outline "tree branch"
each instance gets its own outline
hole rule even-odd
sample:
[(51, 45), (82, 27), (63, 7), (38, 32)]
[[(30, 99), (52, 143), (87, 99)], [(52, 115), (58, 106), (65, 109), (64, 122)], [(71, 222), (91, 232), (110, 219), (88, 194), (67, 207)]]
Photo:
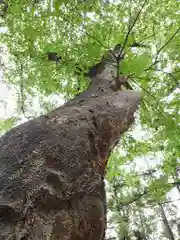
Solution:
[(145, 0), (141, 8), (137, 14), (135, 19), (128, 31), (122, 46), (119, 56), (121, 56), (124, 49), (128, 40), (130, 34), (138, 19), (147, 1), (148, 0)]
[(163, 49), (164, 48), (169, 44), (176, 35), (180, 30), (180, 26), (168, 40), (165, 44), (161, 46), (157, 52), (157, 55), (159, 55), (159, 54)]
[(180, 28), (178, 28), (174, 33), (167, 41), (167, 42), (158, 49), (157, 52), (154, 63), (153, 63), (147, 68), (143, 70), (146, 71), (150, 70), (153, 66), (159, 62), (161, 62), (157, 60), (158, 57), (161, 51), (170, 43), (180, 30)]

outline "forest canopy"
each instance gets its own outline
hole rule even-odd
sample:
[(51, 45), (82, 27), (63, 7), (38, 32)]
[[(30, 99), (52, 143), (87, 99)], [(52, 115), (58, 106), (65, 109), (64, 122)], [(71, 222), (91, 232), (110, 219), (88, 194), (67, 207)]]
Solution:
[[(99, 62), (105, 52), (119, 44), (124, 48), (125, 56), (119, 67), (119, 75), (128, 76), (131, 88), (141, 92), (142, 101), (133, 126), (125, 135), (110, 157), (106, 177), (106, 184), (108, 200), (108, 224), (107, 239), (179, 239), (180, 231), (180, 185), (180, 97), (180, 88), (179, 84), (180, 76), (180, 0), (153, 0), (149, 1), (131, 0), (126, 1), (76, 0), (67, 1), (59, 0), (35, 0), (31, 1), (19, 0), (0, 0), (0, 84), (11, 94), (11, 99), (6, 97), (6, 92), (2, 92), (0, 99), (1, 109), (0, 130), (2, 134), (17, 124), (49, 111), (86, 89), (89, 84), (88, 72), (90, 67)], [(4, 109), (13, 104), (9, 111), (5, 113)]]

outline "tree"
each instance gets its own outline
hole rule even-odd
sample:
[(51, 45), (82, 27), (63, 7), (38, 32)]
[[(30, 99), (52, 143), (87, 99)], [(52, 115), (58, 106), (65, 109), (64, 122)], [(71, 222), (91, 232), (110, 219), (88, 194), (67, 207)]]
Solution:
[[(11, 102), (0, 96), (0, 107), (6, 105), (6, 114), (0, 121), (0, 130), (3, 134), (14, 126), (30, 119), (36, 119), (40, 114), (45, 115), (61, 105), (62, 99), (66, 102), (82, 92), (86, 95), (89, 83), (89, 77), (93, 82), (97, 72), (103, 65), (100, 57), (115, 46), (120, 44), (122, 51), (119, 58), (115, 57), (115, 63), (117, 67), (115, 76), (119, 81), (113, 82), (111, 92), (116, 91), (116, 87), (141, 90), (141, 105), (137, 115), (135, 125), (123, 137), (108, 161), (106, 180), (108, 215), (108, 229), (109, 227), (109, 214), (113, 229), (107, 232), (107, 238), (115, 232), (118, 239), (124, 234), (132, 240), (142, 236), (148, 239), (167, 239), (168, 233), (164, 234), (162, 229), (163, 223), (160, 215), (158, 203), (163, 207), (168, 223), (172, 230), (174, 237), (178, 236), (175, 224), (171, 226), (171, 220), (176, 221), (169, 216), (167, 208), (175, 199), (169, 199), (168, 194), (175, 188), (179, 189), (179, 110), (179, 54), (177, 50), (179, 43), (179, 2), (175, 0), (151, 1), (130, 0), (126, 1), (115, 0), (111, 1), (101, 1), (97, 0), (85, 1), (65, 1), (49, 0), (39, 1), (9, 0), (0, 2), (0, 62), (2, 78), (0, 84), (12, 90), (14, 107), (7, 111)], [(150, 166), (147, 170), (146, 161)]]
[(129, 91), (122, 91), (118, 92), (119, 88), (115, 83), (122, 79), (118, 79), (114, 75), (117, 71), (116, 60), (121, 52), (121, 48), (117, 47), (114, 50), (109, 52), (108, 56), (99, 63), (91, 81), (89, 88), (61, 107), (47, 114), (36, 118), (14, 128), (5, 134), (1, 139), (0, 147), (1, 147), (0, 161), (2, 172), (0, 177), (1, 195), (1, 229), (0, 233), (1, 239), (40, 239), (44, 238), (51, 239), (103, 239), (106, 222), (106, 215), (104, 181), (105, 168), (109, 154), (119, 139), (121, 134), (125, 132), (133, 121), (133, 115), (138, 105), (139, 97), (138, 93)]

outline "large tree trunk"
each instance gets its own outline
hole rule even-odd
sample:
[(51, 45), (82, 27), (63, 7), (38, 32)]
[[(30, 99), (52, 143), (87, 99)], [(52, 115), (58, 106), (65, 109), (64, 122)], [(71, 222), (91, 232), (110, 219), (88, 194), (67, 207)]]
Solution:
[(109, 51), (108, 56), (103, 58), (100, 63), (92, 67), (91, 75), (91, 83), (88, 89), (64, 105), (47, 114), (34, 119), (14, 128), (5, 134), (0, 140), (0, 240), (25, 240), (29, 239), (36, 240), (53, 240), (57, 239), (62, 240), (103, 240), (106, 223), (106, 211), (104, 182), (105, 168), (109, 154), (123, 133), (128, 129), (134, 118), (133, 115), (137, 108), (139, 100), (139, 93), (131, 91), (119, 91), (117, 72), (116, 58), (120, 52), (117, 46), (113, 51)]

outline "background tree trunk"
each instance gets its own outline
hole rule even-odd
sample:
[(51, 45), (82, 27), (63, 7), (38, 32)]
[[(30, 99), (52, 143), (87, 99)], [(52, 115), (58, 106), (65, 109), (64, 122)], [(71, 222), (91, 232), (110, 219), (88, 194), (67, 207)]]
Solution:
[(56, 239), (65, 240), (99, 240), (103, 239), (106, 225), (106, 211), (104, 183), (105, 168), (109, 154), (123, 133), (127, 130), (134, 119), (133, 115), (137, 108), (139, 100), (139, 94), (132, 91), (119, 91), (120, 80), (118, 77), (116, 59), (121, 51), (118, 46), (112, 51), (108, 52), (107, 57), (103, 57), (101, 61), (98, 65), (92, 67), (94, 74), (91, 74), (91, 83), (88, 89), (64, 105), (47, 114), (34, 119), (14, 128), (5, 134), (0, 140), (0, 235), (0, 239), (12, 240), (41, 239), (52, 240)]
[(164, 225), (165, 229), (170, 240), (175, 240), (175, 237), (172, 230), (167, 218), (163, 207), (162, 204), (158, 204), (160, 208), (160, 211)]

